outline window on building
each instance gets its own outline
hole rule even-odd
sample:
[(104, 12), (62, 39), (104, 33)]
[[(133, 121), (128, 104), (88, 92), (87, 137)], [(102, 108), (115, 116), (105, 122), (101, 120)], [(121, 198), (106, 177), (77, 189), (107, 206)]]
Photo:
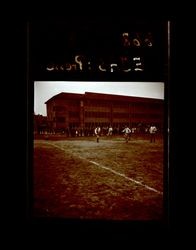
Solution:
[(64, 123), (65, 121), (65, 117), (56, 117), (56, 121), (60, 123)]
[(54, 106), (53, 109), (53, 111), (64, 111), (65, 108), (62, 106)]
[(129, 113), (113, 113), (113, 117), (116, 118), (129, 118)]
[(69, 117), (72, 118), (78, 118), (80, 114), (79, 112), (75, 111), (70, 111), (69, 113)]

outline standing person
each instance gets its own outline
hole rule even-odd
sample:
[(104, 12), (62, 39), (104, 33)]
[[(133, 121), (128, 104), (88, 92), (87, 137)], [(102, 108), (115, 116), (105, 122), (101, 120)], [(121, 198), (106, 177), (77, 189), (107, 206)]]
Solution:
[(157, 130), (156, 126), (152, 124), (149, 129), (150, 137), (150, 142), (155, 142), (155, 135), (157, 131)]
[(108, 129), (108, 133), (107, 136), (112, 136), (113, 130), (112, 126), (111, 125)]
[(129, 139), (130, 139), (131, 131), (129, 127), (128, 126), (124, 126), (126, 127), (121, 131), (125, 134), (124, 135), (126, 143), (128, 143)]
[(95, 128), (95, 132), (94, 130), (97, 140), (97, 143), (99, 143), (99, 139), (101, 131), (101, 128), (99, 126)]

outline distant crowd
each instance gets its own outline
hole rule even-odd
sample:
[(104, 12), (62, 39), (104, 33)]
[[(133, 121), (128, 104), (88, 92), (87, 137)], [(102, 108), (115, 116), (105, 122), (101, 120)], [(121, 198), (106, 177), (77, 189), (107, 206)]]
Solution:
[[(38, 129), (35, 133), (36, 134), (61, 134), (68, 137), (87, 136), (94, 136), (95, 134), (95, 128), (97, 127), (92, 127), (90, 128), (85, 128), (83, 129), (79, 128), (75, 128), (57, 129), (39, 128)], [(114, 128), (111, 126), (107, 127), (103, 127), (99, 126), (100, 128), (100, 135), (103, 136), (109, 136), (113, 135), (115, 136), (124, 134), (123, 133), (123, 128), (124, 130), (126, 126), (120, 127), (114, 127)], [(149, 127), (141, 128), (131, 127), (130, 129), (132, 134), (146, 134), (150, 132), (151, 130), (151, 126), (147, 126)], [(158, 130), (157, 127), (156, 130)]]
[(138, 128), (134, 127), (130, 128), (126, 125), (122, 127), (115, 127), (113, 128), (112, 126), (106, 127), (101, 127), (99, 126), (90, 128), (80, 129), (74, 128), (68, 129), (70, 128), (58, 130), (51, 130), (45, 129), (40, 130), (37, 134), (42, 135), (40, 134), (49, 135), (63, 135), (66, 137), (83, 137), (96, 136), (98, 143), (101, 136), (109, 136), (107, 137), (116, 136), (120, 136), (124, 135), (124, 136), (126, 143), (130, 140), (131, 135), (136, 134), (149, 134), (150, 136), (150, 142), (155, 142), (155, 136), (158, 132), (158, 128), (153, 124), (149, 125), (149, 126), (142, 130)]

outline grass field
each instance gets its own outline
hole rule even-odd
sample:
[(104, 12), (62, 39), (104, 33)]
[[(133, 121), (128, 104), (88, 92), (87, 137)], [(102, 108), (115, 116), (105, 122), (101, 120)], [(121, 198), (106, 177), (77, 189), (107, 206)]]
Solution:
[(123, 220), (158, 220), (162, 219), (163, 213), (163, 140), (159, 137), (155, 143), (150, 143), (149, 138), (143, 138), (141, 137), (133, 138), (126, 144), (123, 137), (107, 138), (109, 137), (101, 137), (98, 144), (95, 137), (79, 137), (73, 139), (51, 138), (34, 140), (33, 189), (34, 196), (33, 201), (34, 205), (33, 209), (35, 217), (44, 217), (84, 219)]

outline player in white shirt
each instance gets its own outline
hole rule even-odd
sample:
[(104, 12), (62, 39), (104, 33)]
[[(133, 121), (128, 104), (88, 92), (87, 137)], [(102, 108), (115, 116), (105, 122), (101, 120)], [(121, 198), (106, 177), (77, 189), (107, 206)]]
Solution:
[(122, 131), (124, 134), (125, 140), (127, 144), (129, 140), (131, 135), (131, 130), (127, 125)]

